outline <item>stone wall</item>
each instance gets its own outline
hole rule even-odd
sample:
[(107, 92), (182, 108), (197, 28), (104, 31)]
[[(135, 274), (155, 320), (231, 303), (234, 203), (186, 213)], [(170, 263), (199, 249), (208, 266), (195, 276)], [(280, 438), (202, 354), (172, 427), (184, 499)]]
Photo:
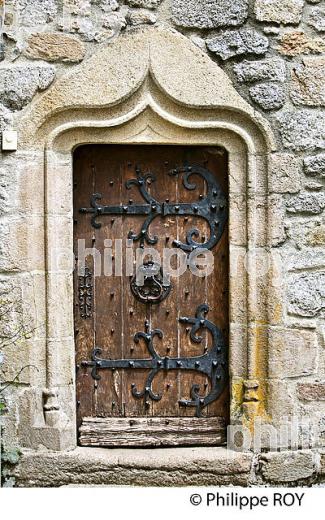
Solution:
[[(186, 36), (224, 70), (241, 96), (269, 122), (277, 141), (277, 151), (270, 160), (269, 190), (273, 211), (279, 222), (278, 230), (274, 230), (273, 245), (277, 250), (281, 289), (286, 305), (281, 310), (281, 325), (273, 329), (270, 340), (274, 348), (269, 367), (278, 396), (277, 406), (283, 409), (283, 416), (312, 418), (322, 435), (317, 449), (325, 442), (325, 201), (325, 119), (323, 109), (325, 101), (325, 2), (317, 0), (4, 0), (0, 1), (0, 131), (13, 128), (19, 130), (19, 121), (32, 102), (70, 70), (89, 58), (102, 47), (112, 44), (121, 34), (146, 25), (166, 25)], [(26, 173), (22, 158), (15, 160), (14, 154), (2, 153), (0, 168), (0, 217), (1, 239), (0, 281), (2, 286), (12, 285), (18, 289), (33, 286), (32, 290), (22, 291), (27, 320), (33, 322), (33, 301), (45, 291), (41, 276), (37, 277), (38, 261), (44, 254), (41, 244), (33, 244), (32, 251), (26, 247), (42, 222), (34, 218), (32, 228), (29, 222), (29, 214), (36, 204), (42, 207), (42, 196), (30, 200), (25, 196), (25, 208), (17, 207), (18, 189), (23, 192)], [(6, 443), (13, 446), (23, 418), (18, 415), (18, 404), (24, 387), (31, 379), (43, 378), (29, 367), (23, 374), (8, 398), (13, 413), (7, 421)], [(9, 381), (24, 360), (30, 339), (20, 347), (18, 356), (9, 349), (4, 352), (4, 371)], [(282, 480), (276, 474), (278, 459), (272, 454), (264, 457), (260, 464), (259, 478), (273, 484)], [(303, 466), (314, 481), (324, 473), (314, 452)], [(19, 235), (25, 238), (15, 251), (14, 238)], [(6, 367), (6, 359), (15, 356), (15, 367)], [(26, 261), (32, 265), (33, 272), (26, 270)]]

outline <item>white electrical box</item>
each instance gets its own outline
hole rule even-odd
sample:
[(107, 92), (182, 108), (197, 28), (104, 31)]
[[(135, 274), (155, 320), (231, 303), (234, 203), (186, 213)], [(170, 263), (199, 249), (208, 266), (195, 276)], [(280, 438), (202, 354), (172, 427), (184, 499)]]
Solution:
[(5, 151), (16, 151), (18, 147), (18, 136), (17, 131), (11, 131), (7, 130), (2, 132), (2, 150)]

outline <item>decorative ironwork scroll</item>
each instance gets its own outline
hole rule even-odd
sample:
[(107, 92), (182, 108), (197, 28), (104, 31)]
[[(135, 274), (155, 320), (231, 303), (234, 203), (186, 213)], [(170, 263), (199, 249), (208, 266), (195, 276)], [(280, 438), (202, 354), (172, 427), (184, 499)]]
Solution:
[(99, 217), (110, 215), (138, 215), (146, 217), (139, 233), (129, 231), (128, 238), (136, 242), (140, 242), (140, 246), (144, 248), (144, 244), (153, 245), (158, 242), (158, 236), (151, 236), (149, 229), (153, 220), (159, 216), (195, 216), (203, 218), (209, 224), (210, 236), (206, 241), (198, 242), (200, 235), (199, 229), (193, 228), (188, 231), (186, 237), (186, 243), (175, 240), (173, 245), (185, 251), (192, 251), (197, 248), (212, 249), (218, 242), (222, 235), (227, 218), (227, 206), (226, 199), (214, 175), (208, 170), (196, 164), (175, 169), (168, 173), (172, 176), (183, 174), (183, 186), (188, 190), (195, 190), (198, 186), (189, 179), (195, 175), (205, 180), (206, 190), (206, 195), (201, 194), (198, 201), (191, 203), (180, 203), (160, 202), (149, 194), (148, 185), (156, 180), (152, 173), (143, 174), (140, 169), (136, 168), (137, 178), (126, 181), (126, 186), (129, 190), (133, 185), (137, 187), (145, 203), (141, 204), (133, 204), (105, 206), (98, 204), (102, 197), (101, 193), (96, 193), (91, 196), (90, 208), (80, 208), (79, 212), (92, 214), (91, 223), (94, 228), (101, 228), (101, 223), (97, 221)]
[(195, 407), (197, 417), (202, 416), (202, 410), (220, 396), (225, 387), (227, 379), (227, 347), (220, 329), (205, 317), (210, 309), (205, 303), (198, 307), (194, 318), (183, 317), (178, 320), (182, 323), (191, 325), (190, 337), (193, 342), (199, 344), (204, 340), (199, 334), (200, 330), (206, 329), (212, 335), (212, 346), (210, 351), (195, 357), (182, 357), (178, 358), (162, 357), (156, 352), (153, 342), (155, 337), (163, 339), (163, 332), (159, 329), (151, 330), (147, 321), (145, 325), (145, 332), (137, 332), (134, 337), (134, 342), (138, 344), (141, 340), (145, 342), (151, 358), (147, 359), (125, 359), (113, 360), (100, 358), (101, 349), (97, 347), (93, 350), (91, 361), (85, 361), (81, 363), (82, 367), (92, 367), (92, 376), (96, 381), (101, 378), (99, 371), (105, 369), (128, 369), (132, 370), (141, 369), (148, 369), (150, 372), (145, 382), (143, 390), (139, 391), (134, 383), (131, 387), (132, 395), (136, 398), (144, 398), (145, 404), (149, 407), (149, 400), (160, 401), (163, 395), (154, 393), (152, 389), (152, 383), (157, 373), (162, 370), (182, 370), (199, 372), (207, 376), (210, 380), (210, 389), (208, 395), (200, 395), (200, 386), (196, 384), (192, 386), (190, 398), (179, 400), (179, 406)]
[(140, 265), (130, 284), (131, 290), (136, 299), (137, 299), (142, 303), (157, 304), (163, 301), (169, 294), (171, 290), (171, 283), (166, 283), (164, 280), (162, 268), (157, 264), (151, 261), (150, 261)]
[(79, 305), (80, 317), (84, 319), (90, 318), (92, 314), (93, 292), (93, 283), (92, 272), (86, 267), (82, 276), (79, 276), (79, 282), (78, 293)]

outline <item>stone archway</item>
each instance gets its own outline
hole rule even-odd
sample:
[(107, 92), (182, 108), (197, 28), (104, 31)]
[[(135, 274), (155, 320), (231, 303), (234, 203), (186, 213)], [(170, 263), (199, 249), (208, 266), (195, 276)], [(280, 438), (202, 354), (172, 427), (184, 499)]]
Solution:
[(72, 246), (72, 152), (76, 146), (87, 143), (160, 144), (205, 144), (223, 146), (229, 154), (230, 227), (230, 338), (231, 420), (251, 425), (254, 417), (267, 417), (270, 395), (267, 391), (268, 377), (268, 339), (270, 327), (277, 319), (282, 303), (272, 278), (272, 235), (276, 227), (268, 194), (268, 157), (276, 148), (267, 123), (236, 92), (225, 73), (187, 39), (170, 30), (155, 28), (136, 31), (118, 39), (115, 43), (98, 51), (94, 56), (56, 82), (51, 89), (37, 98), (25, 114), (20, 142), (21, 153), (31, 152), (39, 159), (28, 164), (35, 174), (44, 177), (44, 240), (45, 252), (44, 277), (46, 287), (44, 301), (46, 324), (46, 366), (42, 367), (46, 387), (32, 388), (35, 393), (43, 396), (43, 416), (30, 414), (31, 432), (28, 447), (36, 448), (40, 442), (53, 451), (76, 448), (74, 400), (74, 342), (72, 309), (73, 293), (71, 256)]

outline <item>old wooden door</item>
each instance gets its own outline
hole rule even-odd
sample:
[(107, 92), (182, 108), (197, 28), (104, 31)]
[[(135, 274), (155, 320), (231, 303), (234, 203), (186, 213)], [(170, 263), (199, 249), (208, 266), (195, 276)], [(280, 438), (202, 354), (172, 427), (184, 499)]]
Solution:
[[(77, 148), (74, 155), (74, 245), (78, 268), (75, 272), (75, 329), (78, 433), (80, 445), (114, 446), (177, 445), (213, 445), (223, 443), (228, 419), (229, 392), (227, 378), (228, 334), (228, 297), (227, 156), (223, 150), (212, 147), (135, 146), (88, 145)], [(151, 254), (141, 259), (141, 254), (151, 248), (162, 258), (171, 251), (170, 265), (172, 269), (189, 264), (183, 274), (168, 277), (164, 272), (165, 262), (159, 270), (156, 259)], [(193, 255), (202, 260), (202, 253), (208, 253), (213, 262), (209, 272), (197, 263), (193, 270)]]

